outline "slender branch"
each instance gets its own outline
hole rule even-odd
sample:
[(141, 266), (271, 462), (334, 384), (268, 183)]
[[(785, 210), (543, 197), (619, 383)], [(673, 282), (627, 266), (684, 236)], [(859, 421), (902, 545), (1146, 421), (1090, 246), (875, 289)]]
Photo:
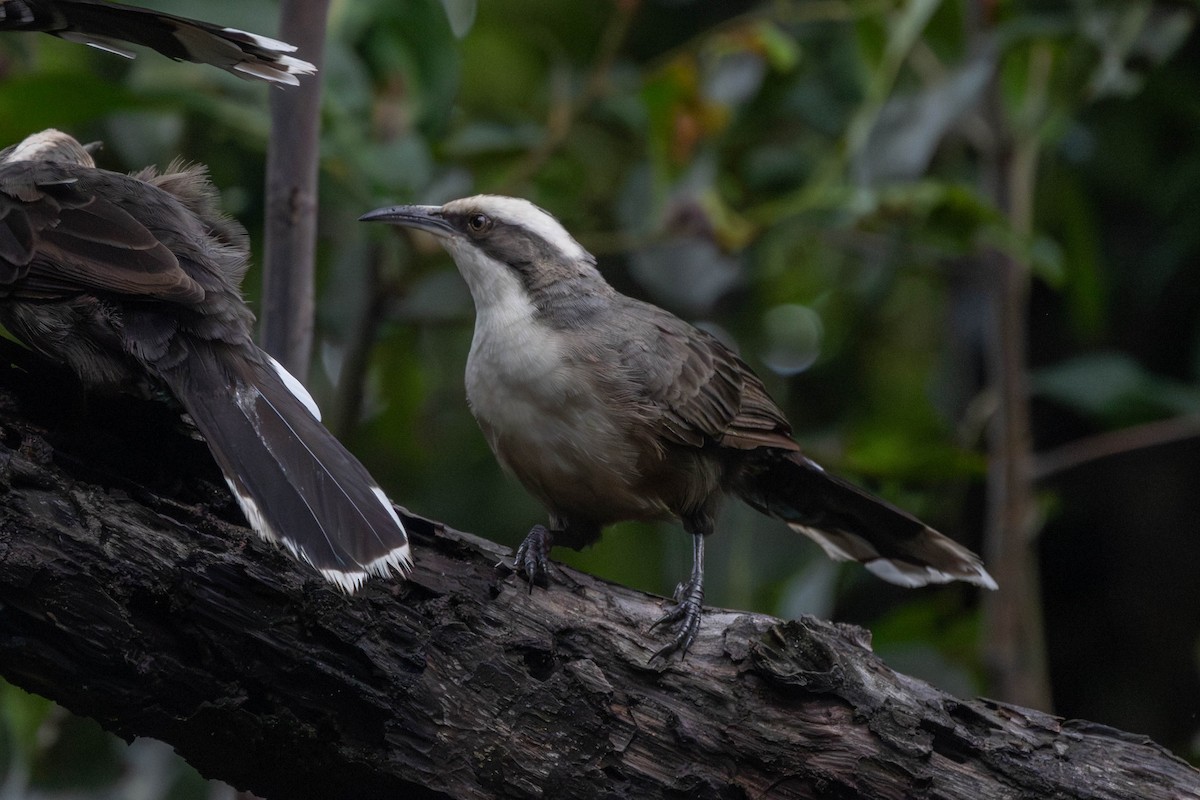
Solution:
[[(318, 72), (295, 89), (271, 93), (272, 138), (267, 160), (262, 345), (301, 381), (306, 379), (312, 347), (315, 306), (315, 255), (320, 97), (322, 81)], [(297, 45), (300, 54), (321, 69), (329, 0), (282, 0), (280, 37)]]
[(1035, 462), (1034, 475), (1035, 480), (1042, 481), (1089, 462), (1141, 449), (1200, 437), (1200, 416), (1183, 416), (1144, 424), (1079, 439), (1037, 455)]

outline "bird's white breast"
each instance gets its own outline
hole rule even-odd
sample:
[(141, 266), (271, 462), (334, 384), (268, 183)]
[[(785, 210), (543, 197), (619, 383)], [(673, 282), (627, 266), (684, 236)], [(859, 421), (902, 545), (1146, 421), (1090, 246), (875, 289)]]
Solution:
[(566, 390), (563, 372), (563, 343), (560, 336), (537, 320), (536, 311), (519, 279), (508, 266), (489, 258), (470, 248), (455, 248), (456, 242), (447, 242), (471, 291), (476, 308), (476, 323), (466, 371), (466, 389), (473, 410), (480, 421), (506, 429), (527, 427), (549, 405), (555, 404)]
[(590, 517), (655, 516), (664, 513), (657, 502), (630, 493), (637, 476), (637, 452), (606, 397), (598, 395), (587, 372), (573, 358), (567, 335), (541, 324), (529, 303), (512, 302), (478, 309), (475, 331), (467, 366), (466, 387), (470, 406), (501, 463), (555, 513), (584, 514)]
[(526, 428), (535, 423), (546, 410), (560, 404), (568, 389), (565, 382), (562, 342), (555, 332), (547, 329), (535, 319), (533, 309), (528, 302), (512, 302), (478, 309), (474, 335), (467, 363), (466, 378), (467, 395), (474, 412), (481, 420), (505, 430)]
[(596, 519), (662, 515), (661, 503), (632, 491), (638, 477), (638, 453), (628, 428), (594, 380), (595, 365), (581, 363), (579, 334), (555, 329), (543, 323), (514, 269), (453, 238), (445, 242), (469, 287), (476, 307), (476, 323), (466, 371), (466, 391), (471, 408), (499, 461), (554, 513), (585, 515)]

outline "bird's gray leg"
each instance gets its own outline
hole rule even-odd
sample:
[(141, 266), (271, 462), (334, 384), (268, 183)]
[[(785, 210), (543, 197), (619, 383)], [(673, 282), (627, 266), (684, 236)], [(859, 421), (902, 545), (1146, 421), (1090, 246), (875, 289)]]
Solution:
[(703, 575), (704, 533), (693, 532), (693, 564), (689, 581), (678, 585), (674, 594), (674, 604), (664, 615), (651, 625), (651, 630), (663, 624), (670, 624), (677, 629), (674, 639), (653, 654), (651, 659), (668, 657), (678, 651), (681, 658), (685, 656), (698, 631), (701, 619), (704, 593), (703, 586)]

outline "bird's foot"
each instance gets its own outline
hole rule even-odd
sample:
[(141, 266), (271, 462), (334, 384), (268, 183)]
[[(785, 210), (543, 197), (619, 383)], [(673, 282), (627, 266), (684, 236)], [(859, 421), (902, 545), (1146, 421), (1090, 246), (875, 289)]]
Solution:
[(550, 577), (556, 577), (557, 572), (549, 558), (550, 551), (553, 546), (553, 533), (544, 526), (539, 524), (533, 527), (518, 548), (511, 564), (503, 561), (497, 564), (497, 568), (521, 574), (526, 578), (530, 593), (535, 584), (544, 588), (548, 587)]
[(669, 625), (677, 630), (675, 637), (651, 656), (652, 661), (657, 658), (666, 659), (678, 651), (681, 659), (685, 657), (698, 631), (701, 621), (704, 592), (702, 581), (693, 579), (677, 586), (674, 596), (674, 604), (656, 621), (650, 627), (651, 632), (661, 625)]

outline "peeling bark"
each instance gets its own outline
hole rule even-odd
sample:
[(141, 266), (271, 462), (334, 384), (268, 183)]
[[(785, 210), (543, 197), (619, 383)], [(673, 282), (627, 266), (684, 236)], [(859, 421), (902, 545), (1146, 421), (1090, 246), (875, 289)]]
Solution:
[(496, 574), (499, 546), (412, 517), (417, 568), (408, 581), (376, 581), (347, 598), (245, 529), (202, 443), (190, 438), (165, 405), (122, 398), (86, 402), (43, 371), (0, 367), (0, 670), (7, 679), (97, 721), (125, 738), (146, 734), (169, 742), (202, 773), (270, 798), (388, 797), (987, 798), (1200, 798), (1200, 773), (1143, 737), (991, 701), (958, 699), (891, 670), (871, 652), (865, 630), (808, 618), (785, 623), (762, 615), (711, 610), (686, 661), (647, 664), (658, 641), (645, 630), (660, 613), (660, 600), (563, 568), (566, 582), (531, 594), (515, 579)]

